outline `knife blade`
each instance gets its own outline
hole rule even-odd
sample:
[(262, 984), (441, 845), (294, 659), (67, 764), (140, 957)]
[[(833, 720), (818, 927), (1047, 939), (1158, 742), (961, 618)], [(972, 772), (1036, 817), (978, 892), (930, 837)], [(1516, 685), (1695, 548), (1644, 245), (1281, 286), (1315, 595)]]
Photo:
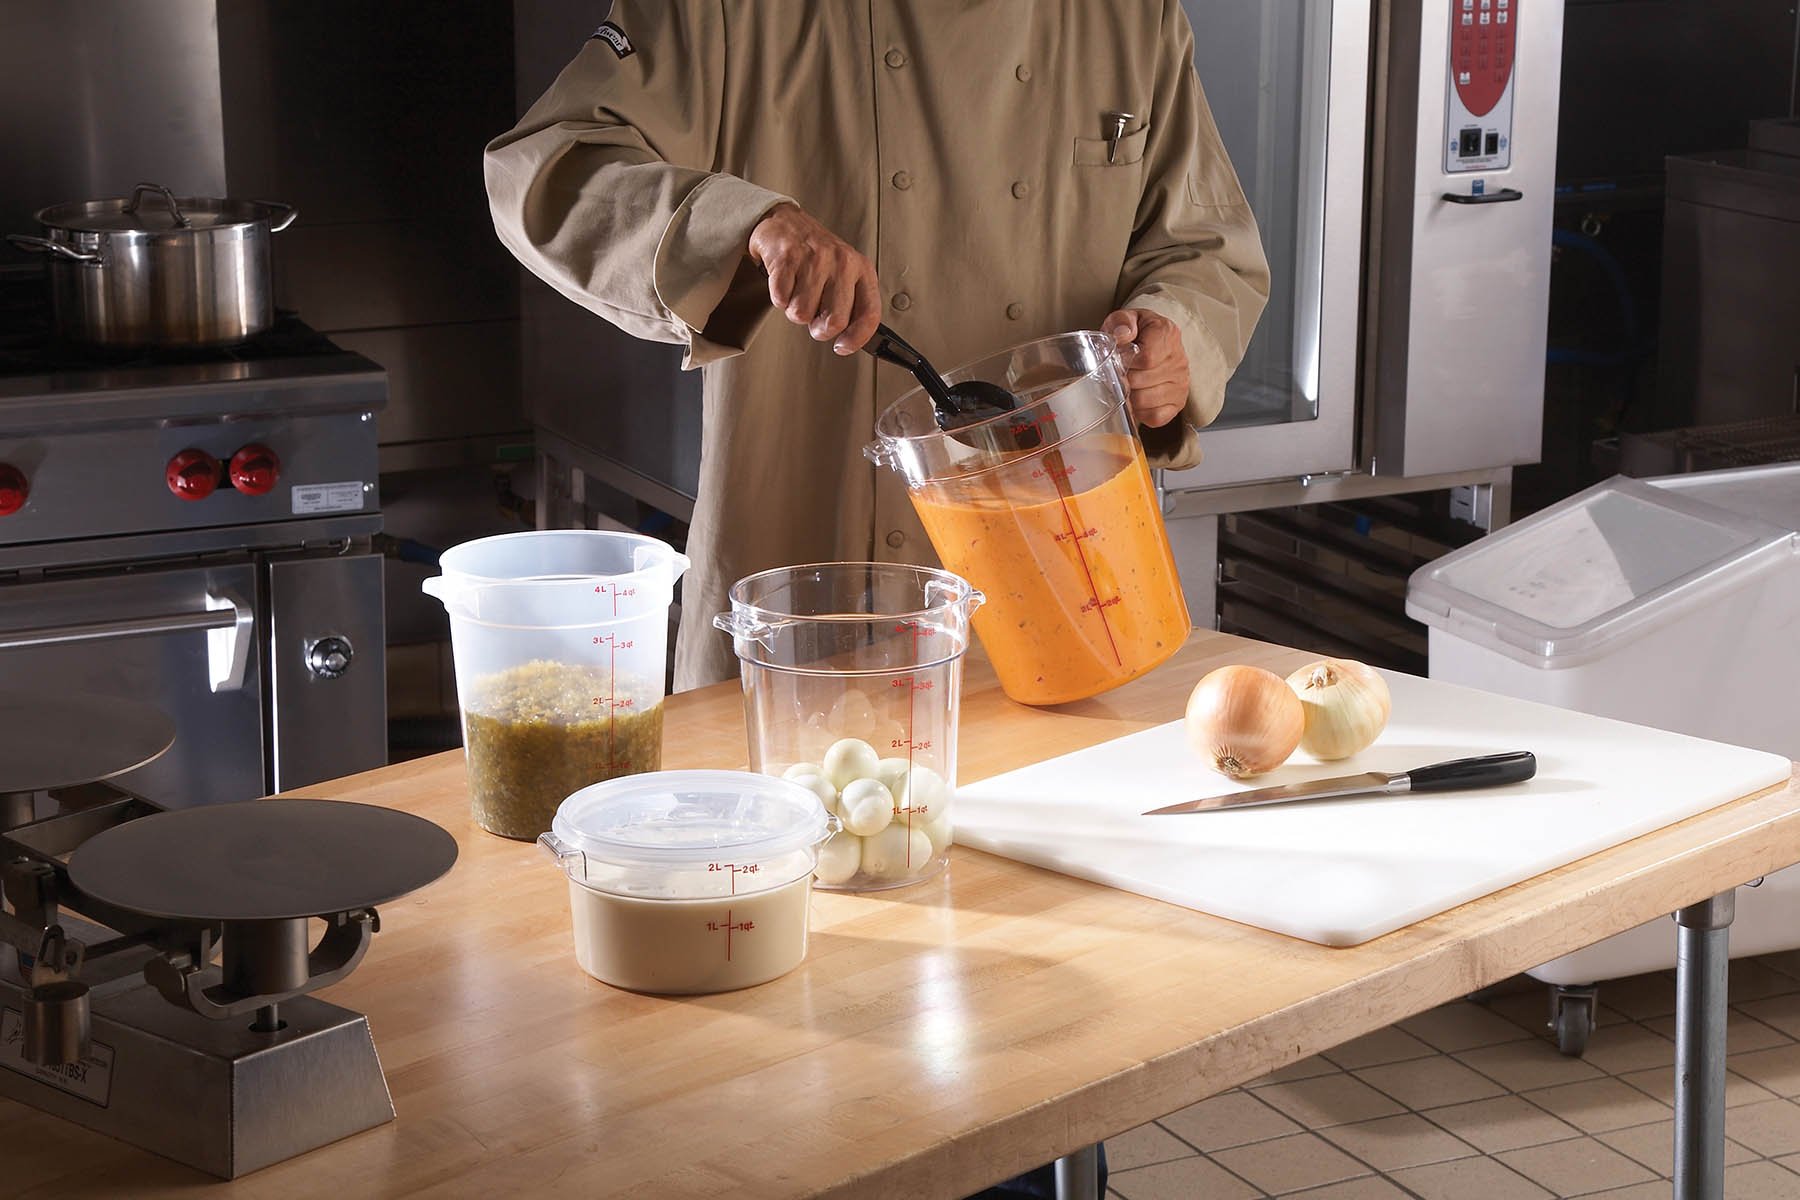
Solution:
[(1397, 773), (1375, 771), (1197, 799), (1150, 810), (1141, 815), (1175, 815), (1290, 802), (1341, 797), (1475, 789), (1529, 780), (1536, 772), (1536, 758), (1530, 751), (1514, 751), (1491, 755), (1449, 760)]

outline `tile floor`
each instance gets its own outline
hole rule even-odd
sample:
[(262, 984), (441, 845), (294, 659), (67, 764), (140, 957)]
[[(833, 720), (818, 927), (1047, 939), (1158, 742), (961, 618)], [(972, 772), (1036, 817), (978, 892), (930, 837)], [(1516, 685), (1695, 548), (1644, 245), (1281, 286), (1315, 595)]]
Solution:
[[(1672, 1166), (1674, 973), (1663, 972), (1600, 985), (1599, 1024), (1582, 1059), (1564, 1058), (1549, 1039), (1547, 986), (1523, 976), (1479, 998), (1446, 1004), (1107, 1141), (1111, 1173), (1108, 1195), (1123, 1200), (1537, 1200), (1584, 1196), (1593, 1200), (1667, 1200)], [(1727, 1102), (1727, 1200), (1800, 1200), (1800, 950), (1732, 963)]]

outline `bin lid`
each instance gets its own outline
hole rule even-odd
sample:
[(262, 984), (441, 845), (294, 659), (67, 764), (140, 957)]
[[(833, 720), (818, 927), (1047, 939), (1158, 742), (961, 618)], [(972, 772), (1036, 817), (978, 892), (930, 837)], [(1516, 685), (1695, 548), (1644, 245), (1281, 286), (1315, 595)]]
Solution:
[(1638, 480), (1614, 477), (1418, 569), (1408, 583), (1407, 613), (1429, 625), (1534, 666), (1557, 669), (1589, 661), (1721, 594), (1735, 590), (1797, 552), (1795, 531)]
[(1800, 461), (1668, 476), (1644, 480), (1647, 484), (1720, 508), (1765, 521), (1778, 528), (1800, 532)]

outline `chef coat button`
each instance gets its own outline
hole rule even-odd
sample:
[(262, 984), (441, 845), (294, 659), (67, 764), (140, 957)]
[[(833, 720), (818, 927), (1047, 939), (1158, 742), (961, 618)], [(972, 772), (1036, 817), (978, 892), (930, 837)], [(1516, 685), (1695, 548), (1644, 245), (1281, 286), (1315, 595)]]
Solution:
[(1021, 180), (1014, 182), (1011, 186), (1011, 194), (1018, 199), (1024, 199), (1030, 194), (1030, 185), (1025, 181)]
[(888, 533), (885, 539), (886, 543), (890, 548), (899, 549), (905, 542), (905, 534), (899, 530), (893, 530)]
[(891, 49), (886, 53), (884, 61), (891, 68), (897, 69), (906, 65), (908, 60), (904, 53), (897, 49)]
[(1031, 69), (1027, 65), (1021, 64), (1016, 68), (1015, 75), (1020, 82), (1027, 82), (1031, 79), (1032, 75)]
[(901, 190), (908, 190), (912, 185), (912, 180), (910, 174), (906, 171), (902, 170), (895, 173), (892, 177), (892, 183), (895, 188)]
[(893, 308), (898, 311), (905, 311), (909, 309), (912, 303), (910, 295), (906, 292), (902, 291), (895, 294), (892, 298), (891, 303)]
[(1006, 317), (1011, 320), (1019, 320), (1023, 314), (1023, 309), (1021, 304), (1015, 302), (1008, 305), (1005, 310)]

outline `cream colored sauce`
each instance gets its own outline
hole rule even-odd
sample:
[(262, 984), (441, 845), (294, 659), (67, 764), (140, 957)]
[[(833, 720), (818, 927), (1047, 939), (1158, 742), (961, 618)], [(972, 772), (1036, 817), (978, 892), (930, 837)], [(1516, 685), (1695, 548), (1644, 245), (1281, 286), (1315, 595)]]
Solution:
[(801, 963), (806, 951), (811, 879), (810, 872), (787, 884), (745, 895), (674, 899), (632, 898), (594, 889), (571, 877), (570, 890), (576, 957), (583, 971), (616, 987), (656, 994), (704, 994), (744, 988), (779, 977)]

